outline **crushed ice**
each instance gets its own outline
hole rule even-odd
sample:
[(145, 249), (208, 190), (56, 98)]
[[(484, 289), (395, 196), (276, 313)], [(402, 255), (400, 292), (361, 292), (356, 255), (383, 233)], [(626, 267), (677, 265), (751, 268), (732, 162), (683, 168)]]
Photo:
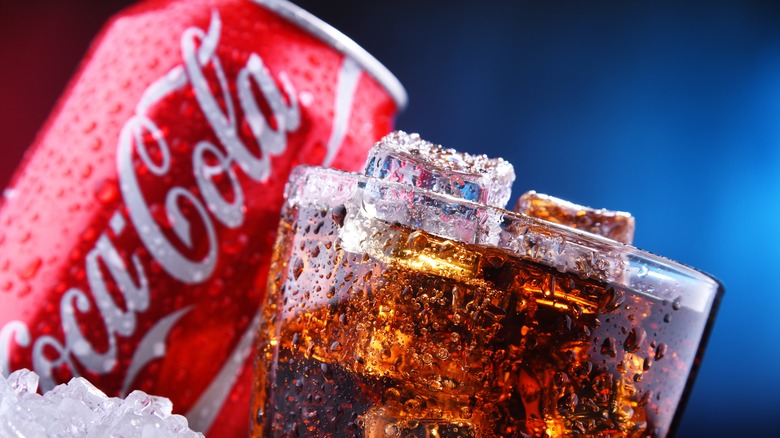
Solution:
[(0, 375), (0, 437), (115, 437), (132, 438), (203, 437), (203, 435), (189, 429), (186, 418), (180, 415), (172, 415), (172, 402), (166, 398), (148, 395), (141, 391), (133, 391), (124, 399), (108, 397), (84, 378), (73, 378), (69, 383), (60, 385), (43, 395), (37, 394), (38, 377), (34, 372), (19, 369), (6, 378)]

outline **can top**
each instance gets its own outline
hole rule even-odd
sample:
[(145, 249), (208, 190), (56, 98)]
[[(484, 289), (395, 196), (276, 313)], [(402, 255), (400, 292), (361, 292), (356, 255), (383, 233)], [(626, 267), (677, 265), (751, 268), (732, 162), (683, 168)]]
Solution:
[(399, 111), (405, 109), (408, 101), (408, 94), (398, 79), (381, 63), (358, 44), (341, 32), (300, 7), (286, 0), (252, 0), (305, 30), (311, 34), (357, 62), (364, 70), (384, 87), (394, 100)]

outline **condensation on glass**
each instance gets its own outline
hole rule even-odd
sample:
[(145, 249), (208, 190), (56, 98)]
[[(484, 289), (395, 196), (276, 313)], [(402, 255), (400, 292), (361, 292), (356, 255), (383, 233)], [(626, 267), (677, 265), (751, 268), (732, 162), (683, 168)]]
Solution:
[(396, 132), (381, 140), (370, 153), (363, 175), (307, 166), (296, 169), (288, 185), (260, 332), (253, 404), (254, 436), (349, 437), (445, 437), (666, 436), (673, 430), (695, 374), (722, 290), (717, 280), (691, 268), (630, 246), (635, 220), (627, 213), (590, 209), (530, 191), (521, 197), (514, 212), (505, 210), (514, 176), (512, 165), (502, 160), (464, 154), (425, 142), (417, 136)]

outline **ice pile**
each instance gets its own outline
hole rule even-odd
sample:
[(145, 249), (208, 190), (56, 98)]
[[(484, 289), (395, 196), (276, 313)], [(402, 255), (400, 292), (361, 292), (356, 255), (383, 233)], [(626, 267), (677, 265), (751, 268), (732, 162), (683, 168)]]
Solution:
[(84, 378), (74, 378), (67, 384), (59, 385), (42, 396), (36, 393), (38, 385), (38, 377), (33, 371), (19, 370), (12, 373), (7, 379), (0, 375), (0, 436), (5, 437), (140, 437), (145, 438), (178, 437), (202, 437), (203, 435), (189, 429), (186, 417), (172, 414), (172, 403), (167, 398), (151, 396), (141, 391), (133, 391), (124, 399), (108, 397)]

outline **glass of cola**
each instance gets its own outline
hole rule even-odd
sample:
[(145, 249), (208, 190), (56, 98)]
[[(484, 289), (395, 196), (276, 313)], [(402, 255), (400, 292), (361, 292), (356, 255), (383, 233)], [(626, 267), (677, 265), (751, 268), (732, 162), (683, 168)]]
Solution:
[(722, 291), (721, 283), (704, 273), (630, 246), (634, 223), (629, 214), (584, 208), (532, 192), (521, 197), (515, 212), (504, 210), (515, 174), (510, 164), (502, 160), (457, 153), (398, 131), (384, 138), (371, 152), (363, 175), (313, 167), (296, 168), (288, 185), (259, 333), (253, 402), (253, 436), (364, 437), (439, 437), (668, 436), (674, 429), (697, 369)]

